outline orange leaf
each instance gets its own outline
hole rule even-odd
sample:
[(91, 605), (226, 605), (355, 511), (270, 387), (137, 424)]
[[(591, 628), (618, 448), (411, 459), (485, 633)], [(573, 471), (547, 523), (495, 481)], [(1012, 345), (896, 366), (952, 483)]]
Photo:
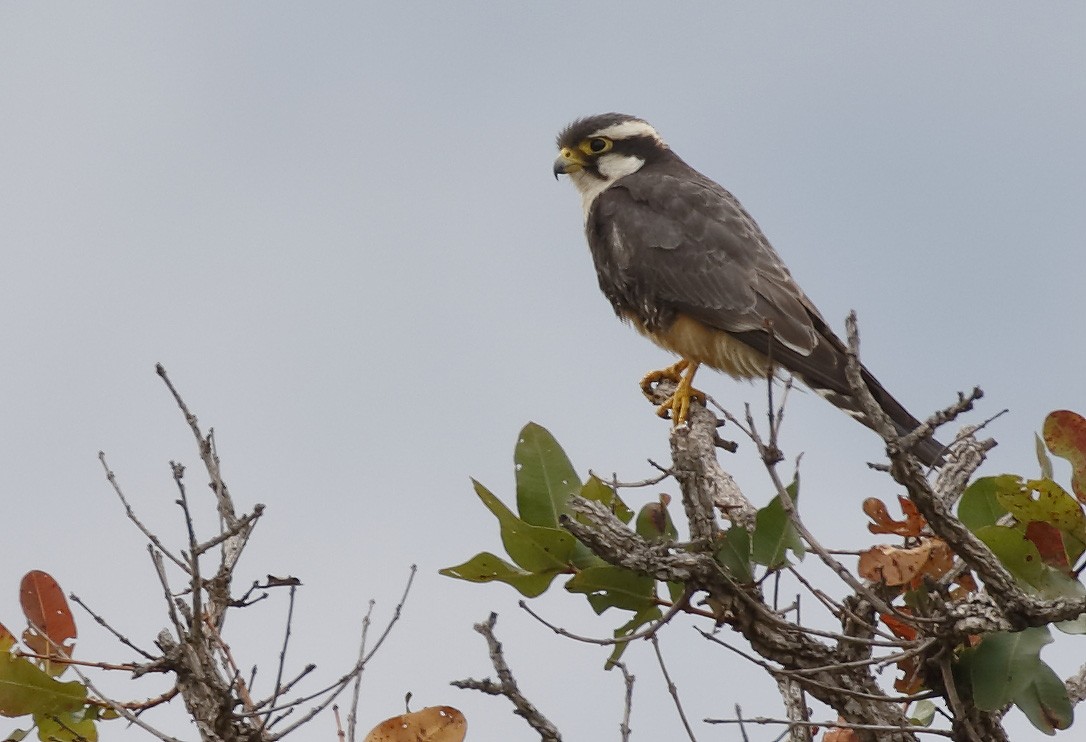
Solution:
[(35, 570), (24, 575), (20, 587), (20, 604), (30, 626), (23, 635), (24, 642), (39, 655), (69, 657), (74, 646), (69, 640), (76, 638), (77, 633), (73, 617), (59, 584), (47, 573)]
[(1072, 480), (1072, 488), (1079, 502), (1086, 502), (1086, 419), (1077, 413), (1066, 410), (1056, 410), (1047, 416), (1043, 425), (1043, 438), (1050, 451), (1054, 454), (1066, 459), (1071, 463), (1073, 471)]
[(925, 574), (935, 578), (948, 571), (952, 565), (952, 554), (945, 542), (935, 538), (922, 538), (919, 546), (907, 548), (879, 545), (861, 553), (857, 571), (863, 578), (881, 581), (890, 586), (910, 585), (918, 588)]
[(877, 534), (882, 533), (899, 535), (905, 537), (918, 537), (927, 523), (914, 504), (906, 497), (899, 496), (898, 500), (905, 518), (904, 520), (895, 520), (891, 517), (885, 504), (877, 498), (866, 498), (863, 503), (863, 512), (875, 522), (868, 525), (869, 532)]
[(925, 688), (925, 683), (920, 673), (921, 665), (917, 657), (913, 656), (900, 660), (896, 663), (898, 667), (902, 672), (902, 676), (894, 680), (894, 687), (896, 691), (904, 695), (912, 695), (917, 693)]
[(450, 706), (435, 706), (393, 717), (382, 722), (372, 729), (363, 742), (462, 742), (466, 735), (466, 719), (460, 711)]
[[(855, 730), (841, 727), (835, 727), (826, 731), (822, 738), (822, 742), (857, 742), (859, 738)], [(845, 720), (839, 716), (838, 723), (845, 723)]]
[[(880, 618), (887, 627), (899, 638), (908, 641), (916, 640), (918, 634), (917, 630), (911, 625), (891, 615), (880, 614)], [(903, 607), (898, 610), (903, 613), (909, 613), (907, 608)]]

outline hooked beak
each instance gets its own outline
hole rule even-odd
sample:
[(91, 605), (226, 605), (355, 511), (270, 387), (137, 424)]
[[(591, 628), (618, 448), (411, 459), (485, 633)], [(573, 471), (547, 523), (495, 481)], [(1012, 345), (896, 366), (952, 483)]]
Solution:
[(587, 163), (585, 161), (578, 152), (569, 148), (562, 148), (559, 155), (554, 162), (553, 167), (553, 173), (556, 180), (560, 174), (570, 174), (578, 171), (584, 168)]

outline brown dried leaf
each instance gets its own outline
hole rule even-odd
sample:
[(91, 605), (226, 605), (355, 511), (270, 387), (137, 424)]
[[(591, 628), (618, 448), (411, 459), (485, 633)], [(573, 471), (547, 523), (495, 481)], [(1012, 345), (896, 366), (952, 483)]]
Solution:
[(451, 706), (433, 706), (387, 719), (372, 729), (365, 738), (364, 742), (462, 742), (466, 735), (466, 719), (460, 711)]
[(881, 581), (890, 586), (909, 585), (917, 588), (925, 574), (936, 578), (948, 571), (952, 566), (953, 556), (945, 542), (935, 538), (923, 538), (918, 546), (909, 548), (879, 545), (861, 553), (857, 572), (864, 578)]
[(902, 676), (895, 679), (894, 684), (895, 690), (904, 695), (911, 695), (921, 692), (926, 686), (921, 674), (921, 664), (916, 656), (910, 656), (896, 662), (898, 669), (902, 671)]
[(32, 651), (40, 655), (70, 657), (74, 643), (69, 641), (75, 639), (77, 635), (74, 619), (59, 584), (48, 574), (34, 569), (24, 576), (20, 585), (20, 604), (30, 627), (23, 633), (23, 640)]
[(866, 498), (863, 503), (863, 512), (875, 522), (868, 524), (869, 532), (876, 534), (893, 534), (911, 538), (919, 537), (927, 523), (908, 497), (899, 496), (898, 499), (902, 512), (905, 516), (904, 520), (896, 520), (891, 517), (885, 504), (877, 498)]

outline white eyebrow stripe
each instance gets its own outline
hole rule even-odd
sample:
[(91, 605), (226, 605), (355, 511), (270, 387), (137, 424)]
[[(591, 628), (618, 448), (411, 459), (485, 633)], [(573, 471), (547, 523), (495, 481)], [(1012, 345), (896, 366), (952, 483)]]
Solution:
[(594, 132), (588, 137), (604, 137), (612, 139), (624, 139), (636, 137), (648, 137), (659, 141), (660, 137), (656, 130), (649, 123), (639, 120), (630, 120), (608, 126)]

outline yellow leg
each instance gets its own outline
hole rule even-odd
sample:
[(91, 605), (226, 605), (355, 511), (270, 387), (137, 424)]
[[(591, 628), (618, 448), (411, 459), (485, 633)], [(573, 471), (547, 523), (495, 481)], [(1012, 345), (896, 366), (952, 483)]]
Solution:
[(704, 393), (692, 387), (692, 381), (700, 364), (683, 359), (669, 367), (646, 374), (641, 381), (641, 388), (644, 394), (652, 400), (654, 393), (653, 385), (666, 379), (677, 383), (677, 389), (657, 409), (657, 413), (660, 417), (671, 418), (676, 426), (685, 422), (688, 415), (691, 397), (703, 403), (705, 399)]

